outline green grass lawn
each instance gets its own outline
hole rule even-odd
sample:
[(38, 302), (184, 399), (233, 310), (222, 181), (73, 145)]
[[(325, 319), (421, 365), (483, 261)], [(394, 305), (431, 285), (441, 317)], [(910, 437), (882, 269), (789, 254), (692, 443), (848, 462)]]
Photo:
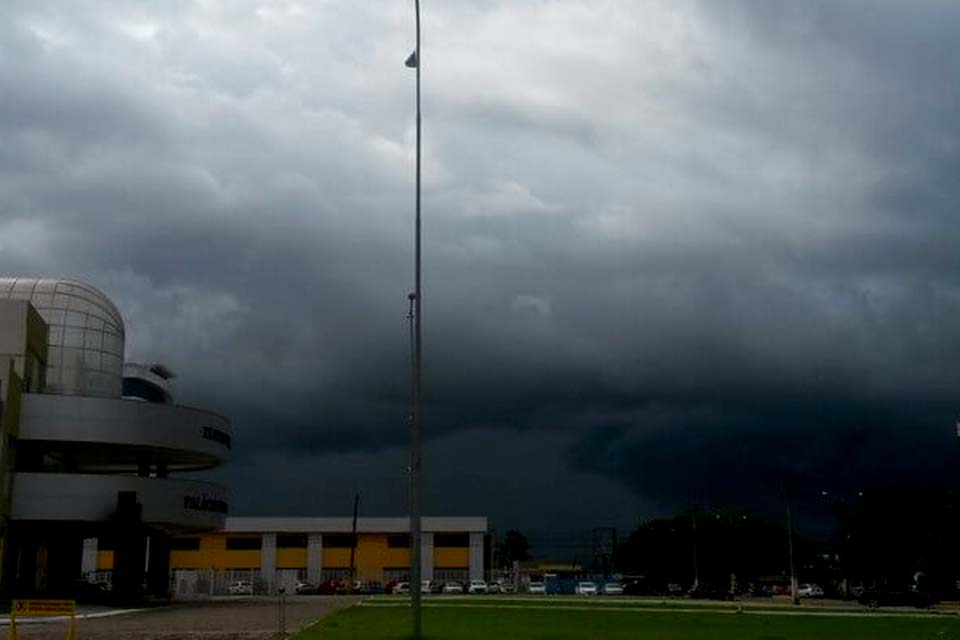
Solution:
[[(605, 640), (883, 640), (960, 640), (960, 619), (953, 616), (927, 617), (880, 616), (840, 617), (803, 613), (791, 615), (764, 615), (759, 613), (695, 612), (658, 612), (636, 607), (612, 608), (608, 606), (578, 605), (578, 609), (567, 609), (561, 606), (527, 606), (504, 601), (502, 606), (473, 606), (462, 603), (439, 603), (424, 607), (424, 637), (433, 640), (586, 640), (595, 638)], [(404, 640), (409, 637), (410, 608), (375, 602), (351, 608), (326, 618), (297, 636), (297, 640)]]

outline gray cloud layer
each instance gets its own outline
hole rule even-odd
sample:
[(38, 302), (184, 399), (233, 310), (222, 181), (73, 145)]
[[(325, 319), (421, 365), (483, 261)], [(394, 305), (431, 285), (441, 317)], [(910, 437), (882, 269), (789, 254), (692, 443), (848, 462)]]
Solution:
[[(780, 478), (848, 488), (903, 481), (950, 482), (960, 341), (953, 320), (960, 308), (957, 208), (960, 10), (943, 2), (562, 2), (446, 2), (425, 4), (425, 325), (432, 509), (489, 513), (506, 525), (628, 522), (635, 516), (705, 501), (758, 504), (774, 499)], [(403, 3), (183, 2), (158, 4), (7, 2), (0, 17), (0, 270), (7, 273), (75, 275), (95, 283), (116, 299), (128, 320), (128, 358), (165, 360), (179, 373), (179, 399), (213, 406), (235, 419), (239, 461), (228, 471), (240, 511), (343, 512), (360, 486), (378, 511), (402, 512), (407, 375), (406, 294), (411, 284), (413, 79), (402, 65), (412, 43), (409, 7)]]

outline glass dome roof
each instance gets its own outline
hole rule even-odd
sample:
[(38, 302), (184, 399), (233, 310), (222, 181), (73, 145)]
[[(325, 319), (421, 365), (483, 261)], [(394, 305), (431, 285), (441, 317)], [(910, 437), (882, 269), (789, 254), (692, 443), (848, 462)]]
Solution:
[(7, 277), (0, 279), (0, 298), (29, 300), (49, 326), (48, 347), (45, 392), (50, 393), (107, 397), (119, 397), (121, 392), (125, 331), (122, 317), (110, 299), (94, 287), (77, 281), (61, 279)]

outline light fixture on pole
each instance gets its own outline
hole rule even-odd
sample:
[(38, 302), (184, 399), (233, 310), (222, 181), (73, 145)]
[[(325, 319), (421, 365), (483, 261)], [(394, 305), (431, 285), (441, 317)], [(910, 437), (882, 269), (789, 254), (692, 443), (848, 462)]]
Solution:
[(421, 436), (422, 410), (422, 317), (421, 272), (421, 90), (420, 86), (422, 59), (420, 48), (420, 13), (419, 0), (414, 0), (415, 7), (416, 41), (415, 49), (405, 62), (406, 67), (416, 69), (416, 170), (415, 223), (415, 284), (413, 296), (413, 311), (414, 333), (412, 397), (410, 481), (411, 581), (410, 589), (413, 618), (413, 639), (420, 639), (422, 632), (421, 594), (422, 586), (422, 548), (421, 537), (422, 485)]

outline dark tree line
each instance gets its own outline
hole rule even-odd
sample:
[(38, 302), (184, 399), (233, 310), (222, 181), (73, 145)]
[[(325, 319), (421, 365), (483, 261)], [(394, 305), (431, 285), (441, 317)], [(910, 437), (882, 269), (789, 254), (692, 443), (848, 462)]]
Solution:
[[(801, 509), (802, 518), (795, 519), (794, 552), (798, 581), (819, 583), (829, 593), (845, 595), (854, 587), (902, 589), (916, 588), (942, 597), (956, 597), (960, 570), (960, 496), (954, 492), (902, 488), (858, 494), (846, 499), (820, 502), (817, 522), (810, 523), (812, 508)], [(731, 584), (731, 574), (739, 588), (788, 583), (790, 572), (786, 518), (778, 520), (749, 513), (718, 510), (704, 510), (644, 521), (618, 546), (615, 557), (616, 570), (628, 575), (642, 576), (655, 589), (674, 583), (688, 588), (696, 582), (725, 588)]]
[(902, 488), (864, 496), (851, 503), (840, 505), (835, 514), (838, 524), (832, 541), (840, 557), (840, 572), (851, 579), (868, 584), (897, 586), (917, 580), (920, 588), (944, 597), (955, 595), (960, 574), (960, 495), (950, 491), (930, 491)]
[(687, 589), (695, 584), (729, 587), (733, 575), (737, 584), (743, 586), (763, 580), (771, 582), (783, 573), (787, 551), (786, 534), (783, 526), (751, 514), (739, 512), (702, 511), (686, 513), (669, 518), (653, 519), (639, 525), (617, 549), (615, 564), (622, 573), (643, 577), (653, 590), (664, 590), (668, 584), (678, 584)]

